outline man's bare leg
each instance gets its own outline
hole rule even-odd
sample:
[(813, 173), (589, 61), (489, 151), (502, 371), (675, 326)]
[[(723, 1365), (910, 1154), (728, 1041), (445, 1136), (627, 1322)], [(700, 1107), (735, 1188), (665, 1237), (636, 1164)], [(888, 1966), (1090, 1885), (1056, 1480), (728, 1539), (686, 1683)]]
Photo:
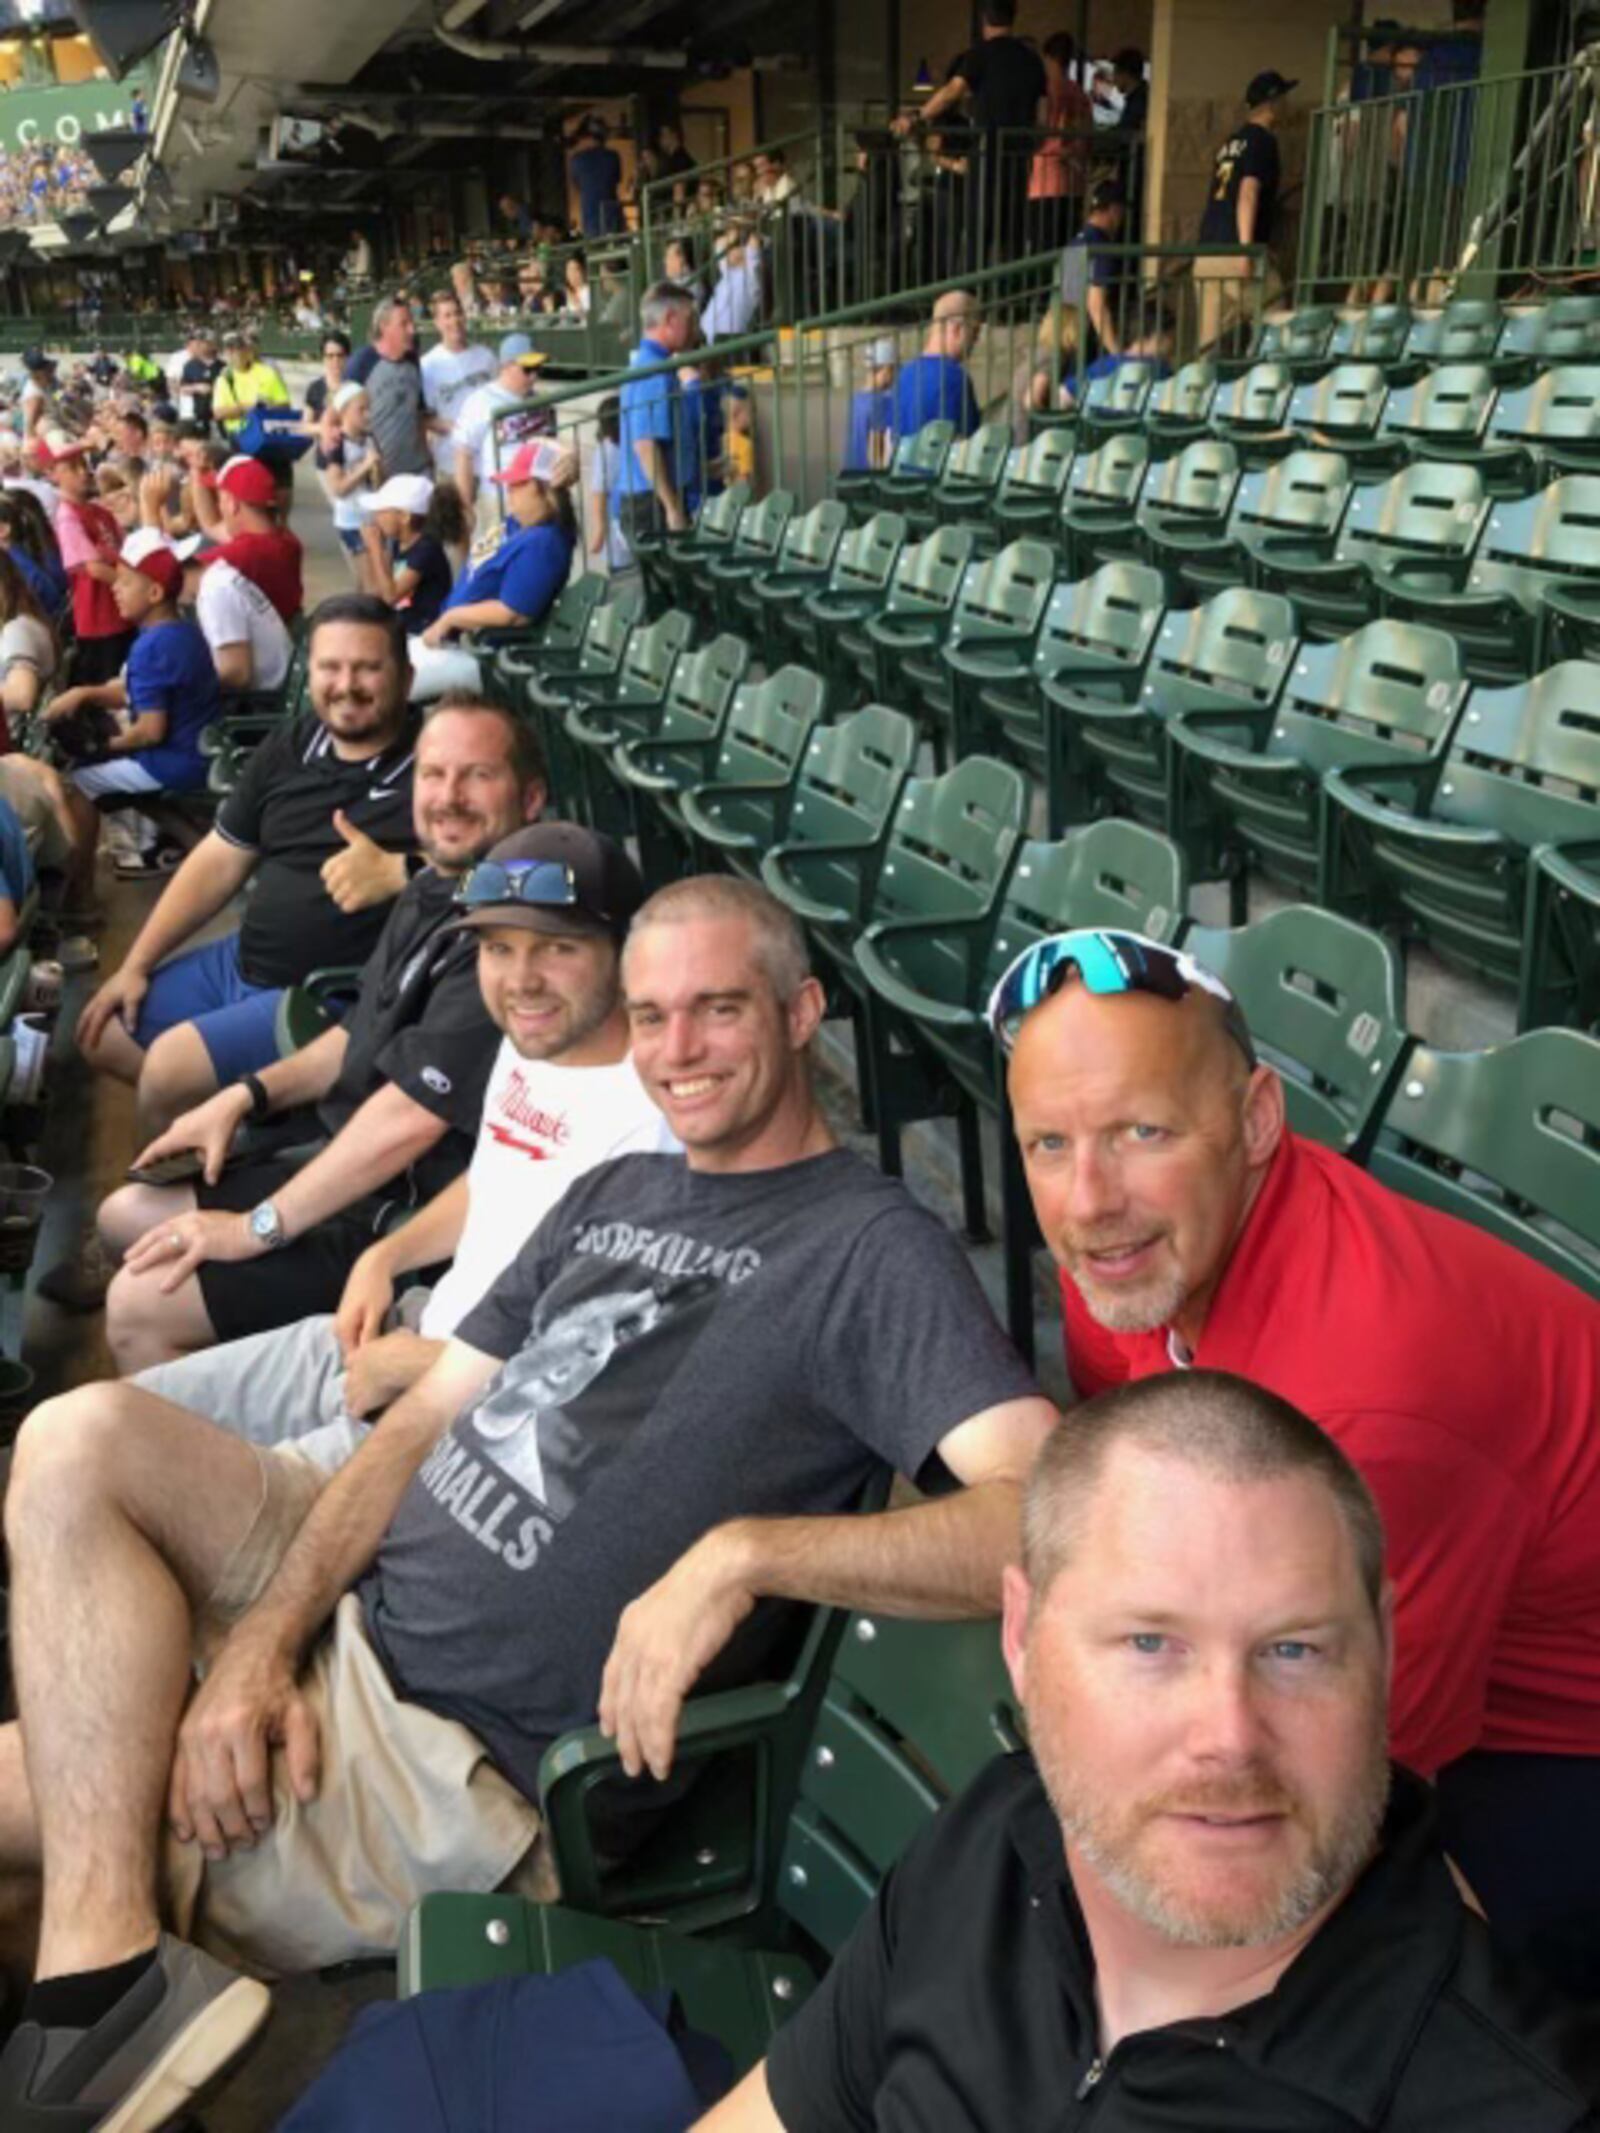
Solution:
[(37, 1974), (42, 1979), (107, 1968), (151, 1948), (157, 1938), (156, 1874), (175, 1734), (190, 1687), (193, 1618), (259, 1513), (260, 1471), (255, 1451), (212, 1425), (131, 1386), (99, 1383), (36, 1408), (20, 1435), (5, 1509), (12, 1570), (12, 1638), (26, 1776), (18, 1769), (12, 1728), (0, 1735), (0, 1841), (26, 1852), (31, 1812), (44, 1883)]
[(91, 1046), (78, 1039), (79, 1054), (96, 1070), (130, 1085), (137, 1085), (146, 1056), (145, 1049), (134, 1040), (119, 1017), (114, 1015), (107, 1023), (97, 1043)]
[(204, 1042), (193, 1022), (179, 1023), (156, 1038), (146, 1052), (138, 1083), (138, 1119), (141, 1136), (147, 1141), (161, 1134), (184, 1112), (216, 1093), (219, 1084), (215, 1066)]
[(163, 1273), (159, 1266), (150, 1272), (135, 1273), (124, 1267), (115, 1274), (106, 1296), (106, 1338), (119, 1372), (126, 1377), (160, 1364), (172, 1362), (215, 1343), (217, 1338), (197, 1276), (189, 1274), (171, 1295), (162, 1294)]
[(127, 1184), (108, 1195), (97, 1211), (96, 1221), (99, 1235), (108, 1252), (121, 1256), (144, 1234), (159, 1223), (193, 1211), (197, 1205), (195, 1191), (188, 1185), (158, 1186)]

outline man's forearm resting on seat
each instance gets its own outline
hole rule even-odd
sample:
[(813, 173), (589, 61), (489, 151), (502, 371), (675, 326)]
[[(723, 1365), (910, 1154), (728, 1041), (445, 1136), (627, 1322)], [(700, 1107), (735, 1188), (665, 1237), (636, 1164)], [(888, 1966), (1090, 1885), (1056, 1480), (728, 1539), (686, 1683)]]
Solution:
[(445, 1122), (390, 1084), (369, 1097), (334, 1140), (273, 1196), (286, 1236), (292, 1240), (389, 1182), (435, 1145), (448, 1129)]

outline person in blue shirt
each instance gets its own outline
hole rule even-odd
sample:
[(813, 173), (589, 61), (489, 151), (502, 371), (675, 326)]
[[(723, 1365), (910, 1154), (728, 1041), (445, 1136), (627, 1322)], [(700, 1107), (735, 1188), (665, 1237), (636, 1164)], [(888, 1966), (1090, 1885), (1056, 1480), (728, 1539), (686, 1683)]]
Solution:
[(1122, 243), (1126, 216), (1126, 192), (1118, 180), (1106, 180), (1092, 190), (1086, 220), (1063, 257), (1062, 290), (1064, 301), (1073, 302), (1082, 294), (1087, 346), (1095, 354), (1119, 355), (1122, 346), (1119, 307), (1126, 264), (1114, 249)]
[(896, 351), (893, 337), (884, 336), (868, 344), (869, 377), (867, 387), (852, 394), (843, 471), (881, 471), (889, 466), (893, 446)]
[(159, 794), (199, 790), (206, 784), (208, 765), (200, 749), (200, 735), (221, 710), (220, 688), (208, 643), (196, 622), (179, 618), (177, 606), (183, 583), (181, 559), (158, 530), (140, 527), (123, 543), (112, 586), (113, 599), (125, 624), (136, 632), (123, 672), (112, 681), (60, 691), (44, 713), (51, 730), (87, 711), (111, 714), (93, 760), (73, 765), (64, 776), (75, 845), (68, 873), (68, 901), (83, 906), (91, 901), (101, 805)]
[[(620, 424), (622, 459), (619, 493), (619, 522), (631, 548), (658, 537), (663, 530), (682, 531), (689, 520), (679, 486), (678, 453), (682, 421), (682, 387), (677, 373), (664, 372), (624, 383), (621, 393)], [(629, 360), (632, 367), (652, 366), (695, 347), (699, 333), (697, 309), (692, 293), (675, 283), (659, 282), (647, 292), (641, 309), (642, 339)]]
[(488, 554), (470, 560), (456, 581), (438, 618), (423, 632), (407, 640), (412, 672), (411, 701), (419, 702), (455, 689), (478, 690), (482, 684), (477, 653), (450, 641), (466, 632), (492, 643), (498, 633), (535, 625), (544, 618), (569, 577), (577, 532), (568, 488), (575, 472), (569, 455), (549, 439), (532, 439), (521, 445), (505, 468), (490, 478), (503, 487), (510, 520), (504, 536)]
[(719, 492), (722, 486), (721, 470), (724, 451), (726, 379), (714, 371), (695, 368), (684, 375), (677, 416), (675, 472), (684, 514), (694, 516), (706, 496)]
[(948, 291), (937, 300), (923, 352), (901, 368), (895, 385), (894, 430), (897, 439), (912, 436), (929, 422), (943, 419), (953, 423), (957, 437), (968, 437), (980, 427), (980, 413), (966, 365), (982, 327), (977, 300), (969, 291)]
[(8, 954), (17, 942), (21, 909), (35, 882), (35, 870), (23, 824), (8, 800), (0, 796), (0, 955)]
[(569, 174), (579, 199), (581, 235), (590, 238), (619, 233), (624, 228), (619, 191), (622, 174), (621, 161), (616, 151), (607, 145), (607, 128), (599, 119), (589, 119), (578, 129), (569, 161)]

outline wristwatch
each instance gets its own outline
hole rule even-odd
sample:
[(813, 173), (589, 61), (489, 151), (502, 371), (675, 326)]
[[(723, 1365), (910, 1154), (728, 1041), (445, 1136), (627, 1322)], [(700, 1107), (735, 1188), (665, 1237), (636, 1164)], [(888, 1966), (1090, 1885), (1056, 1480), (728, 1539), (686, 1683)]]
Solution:
[(248, 1228), (253, 1239), (269, 1251), (280, 1248), (288, 1241), (279, 1212), (270, 1198), (260, 1203), (248, 1216)]

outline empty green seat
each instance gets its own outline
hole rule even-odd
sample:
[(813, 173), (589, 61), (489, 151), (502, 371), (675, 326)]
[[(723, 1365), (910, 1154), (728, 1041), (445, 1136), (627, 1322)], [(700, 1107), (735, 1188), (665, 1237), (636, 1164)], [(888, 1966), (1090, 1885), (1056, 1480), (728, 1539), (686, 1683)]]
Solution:
[(534, 638), (528, 644), (503, 647), (494, 654), (493, 667), (499, 701), (515, 704), (520, 698), (521, 685), (529, 672), (536, 671), (538, 652), (552, 654), (575, 650), (582, 640), (592, 611), (614, 590), (612, 579), (598, 572), (587, 572), (569, 579), (556, 598)]
[(581, 629), (575, 637), (550, 646), (539, 644), (504, 649), (496, 656), (497, 669), (515, 691), (518, 704), (530, 688), (555, 690), (567, 677), (605, 676), (616, 672), (633, 627), (643, 618), (643, 589), (636, 584), (613, 584), (609, 598), (588, 602)]
[(1299, 306), (1288, 313), (1261, 321), (1253, 354), (1255, 362), (1281, 362), (1298, 373), (1320, 370), (1328, 364), (1339, 315), (1333, 306)]
[(965, 572), (974, 552), (976, 537), (971, 526), (955, 525), (940, 527), (901, 552), (882, 608), (844, 626), (839, 639), (840, 653), (854, 664), (865, 700), (902, 704), (906, 687), (902, 665), (908, 653), (937, 646), (948, 629)]
[(681, 532), (665, 532), (654, 544), (650, 559), (640, 558), (653, 608), (664, 598), (686, 601), (694, 569), (715, 555), (727, 552), (736, 534), (740, 519), (750, 500), (750, 483), (739, 480), (703, 501), (693, 524)]
[(1116, 430), (1138, 427), (1158, 382), (1153, 361), (1127, 357), (1102, 374), (1090, 378), (1079, 405), (1079, 428), (1087, 443), (1094, 444)]
[(1190, 702), (1167, 718), (1177, 822), (1219, 822), (1223, 845), (1240, 844), (1251, 864), (1326, 907), (1335, 894), (1329, 816), (1321, 784), (1327, 770), (1354, 763), (1413, 763), (1446, 747), (1468, 692), (1454, 640), (1440, 632), (1380, 619), (1335, 644), (1300, 647), (1280, 694), (1264, 685), (1253, 700)]
[(1511, 382), (1519, 382), (1541, 368), (1576, 363), (1590, 363), (1600, 358), (1600, 296), (1568, 293), (1552, 297), (1545, 302), (1508, 311), (1495, 358), (1496, 372)]
[(1144, 428), (1154, 454), (1164, 456), (1205, 433), (1220, 388), (1216, 362), (1202, 357), (1183, 365), (1172, 377), (1156, 385), (1144, 411)]
[(1288, 424), (1306, 444), (1341, 451), (1348, 457), (1370, 458), (1390, 391), (1382, 366), (1371, 362), (1347, 362), (1336, 367), (1317, 380), (1299, 385), (1291, 397), (1287, 415)]
[(623, 737), (648, 730), (664, 704), (676, 663), (693, 641), (693, 619), (683, 610), (669, 609), (654, 621), (637, 626), (630, 637), (618, 672), (610, 678), (577, 679), (565, 712), (543, 719), (547, 758), (552, 777), (552, 800), (557, 808), (582, 807), (585, 792), (581, 762), (583, 743), (609, 748)]
[(755, 637), (765, 664), (772, 668), (784, 663), (782, 616), (799, 605), (805, 596), (826, 586), (849, 523), (848, 509), (841, 501), (829, 498), (818, 503), (802, 516), (791, 518), (772, 566), (755, 574), (734, 593), (739, 628)]
[(761, 857), (784, 834), (794, 780), (813, 729), (825, 708), (825, 689), (820, 677), (808, 669), (790, 665), (736, 693), (707, 777), (669, 800), (674, 821), (687, 835), (696, 858), (711, 865), (720, 859), (753, 874)]
[(943, 470), (955, 438), (955, 423), (941, 417), (925, 424), (915, 434), (898, 439), (887, 472), (841, 474), (835, 478), (835, 492), (858, 518), (877, 510), (900, 508), (920, 500)]
[(1350, 361), (1371, 362), (1386, 366), (1394, 364), (1401, 356), (1411, 322), (1410, 307), (1403, 303), (1390, 303), (1350, 308), (1340, 312), (1326, 354), (1334, 364)]
[(1149, 470), (1137, 505), (1133, 541), (1138, 557), (1161, 569), (1169, 594), (1175, 594), (1181, 582), (1179, 574), (1184, 559), (1203, 554), (1224, 536), (1241, 477), (1237, 449), (1225, 440), (1201, 436)]
[(1526, 386), (1501, 392), (1487, 428), (1488, 447), (1514, 455), (1524, 487), (1565, 472), (1600, 470), (1600, 363), (1551, 368)]
[(1491, 371), (1485, 364), (1444, 364), (1426, 374), (1408, 387), (1392, 392), (1380, 423), (1380, 434), (1418, 456), (1437, 456), (1459, 460), (1472, 458), (1483, 447), (1498, 395)]
[(907, 538), (907, 522), (898, 514), (883, 512), (871, 517), (843, 537), (825, 587), (804, 594), (797, 606), (782, 611), (782, 631), (785, 653), (815, 667), (833, 687), (842, 679), (838, 643), (844, 628), (882, 604)]
[[(755, 784), (758, 780), (779, 779), (786, 789), (811, 728), (821, 715), (826, 696), (819, 676), (800, 666), (787, 666), (758, 683), (741, 682), (716, 730), (691, 731), (682, 721), (669, 728), (666, 719), (653, 736), (621, 745), (611, 758), (620, 778), (653, 804), (637, 815), (644, 877), (655, 882), (677, 872), (690, 838), (682, 807), (683, 796), (708, 782)], [(745, 813), (730, 815), (730, 828), (755, 816), (755, 795), (747, 792)], [(781, 813), (783, 795), (768, 793), (773, 806)], [(703, 821), (709, 831), (712, 818), (708, 812)]]
[(1070, 429), (1058, 428), (1042, 430), (1025, 445), (1012, 448), (986, 527), (980, 526), (980, 542), (989, 547), (1033, 533), (1048, 535), (1059, 515), (1062, 497), (1075, 455), (1074, 435)]
[(1265, 590), (1281, 589), (1283, 578), (1298, 564), (1326, 560), (1332, 555), (1353, 490), (1348, 463), (1339, 453), (1299, 448), (1271, 464), (1245, 474), (1239, 483), (1225, 534), (1208, 553), (1190, 555), (1180, 566), (1181, 581), (1203, 600), (1230, 585), (1246, 582)]
[(1370, 885), (1382, 910), (1390, 912), (1447, 960), (1516, 988), (1523, 960), (1529, 864), (1537, 846), (1600, 839), (1600, 669), (1569, 661), (1524, 684), (1496, 690), (1475, 688), (1445, 753), (1411, 764), (1330, 770), (1324, 788), (1334, 810), (1335, 898)]
[(629, 828), (643, 827), (636, 801), (638, 795), (691, 783), (714, 749), (736, 691), (742, 683), (751, 655), (746, 640), (726, 633), (679, 657), (658, 715), (644, 734), (583, 747), (581, 758), (587, 820), (609, 820), (620, 798)]
[(734, 539), (725, 552), (704, 558), (687, 573), (691, 602), (719, 629), (736, 629), (743, 622), (736, 594), (760, 572), (775, 566), (787, 528), (795, 510), (795, 497), (786, 490), (774, 490), (742, 512)]
[(836, 724), (813, 729), (797, 773), (785, 840), (762, 855), (758, 868), (764, 884), (806, 924), (854, 931), (865, 922), (887, 838), (918, 748), (916, 724), (901, 711), (870, 703)]
[(533, 727), (548, 761), (556, 752), (553, 732), (585, 684), (604, 691), (616, 685), (631, 639), (641, 624), (644, 612), (641, 587), (626, 587), (610, 600), (593, 608), (580, 645), (561, 655), (553, 667), (542, 664), (522, 678), (521, 706)]
[(1008, 423), (987, 423), (952, 447), (938, 480), (933, 484), (925, 507), (919, 499), (909, 506), (914, 523), (921, 523), (925, 510), (929, 522), (951, 522), (981, 518), (995, 498), (1011, 448), (1011, 432)]
[(1277, 1070), (1284, 1085), (1289, 1125), (1296, 1131), (1350, 1156), (1362, 1157), (1376, 1131), (1379, 1115), (1410, 1046), (1404, 1018), (1402, 970), (1397, 950), (1379, 935), (1333, 912), (1302, 904), (1287, 906), (1238, 929), (1191, 928), (1184, 938), (1184, 951), (1226, 983), (1240, 1001), (1260, 1059)]
[(1532, 855), (1527, 940), (1519, 998), (1519, 1029), (1553, 1021), (1571, 1021), (1591, 1029), (1600, 1028), (1600, 842), (1540, 846)]
[(1277, 575), (1278, 586), (1295, 601), (1306, 635), (1327, 640), (1342, 636), (1385, 608), (1391, 595), (1451, 593), (1464, 588), (1492, 506), (1482, 473), (1473, 465), (1427, 460), (1412, 463), (1383, 482), (1357, 485), (1330, 561), (1304, 563)]
[(1411, 366), (1435, 366), (1460, 364), (1490, 364), (1498, 351), (1505, 323), (1500, 307), (1493, 299), (1454, 298), (1441, 308), (1414, 312), (1400, 359)]
[(1042, 540), (1015, 541), (993, 556), (967, 565), (945, 641), (925, 651), (908, 652), (903, 663), (904, 700), (931, 733), (941, 763), (946, 734), (953, 734), (957, 750), (964, 753), (969, 709), (980, 686), (1026, 674), (1056, 573), (1055, 549)]
[(1105, 547), (1112, 546), (1124, 550), (1130, 545), (1139, 493), (1149, 464), (1149, 445), (1141, 432), (1115, 434), (1093, 452), (1079, 455), (1070, 469), (1054, 534), (1068, 577), (1082, 575)]
[(1221, 386), (1211, 409), (1210, 424), (1213, 433), (1233, 440), (1247, 460), (1252, 449), (1270, 438), (1287, 443), (1286, 418), (1294, 387), (1294, 377), (1285, 362), (1267, 361), (1255, 363), (1239, 377)]
[(1087, 699), (1127, 700), (1136, 690), (1164, 611), (1161, 574), (1146, 566), (1114, 560), (1082, 580), (1057, 584), (1051, 592), (1027, 677), (979, 687), (974, 721), (981, 736), (993, 735), (1002, 752), (1040, 778), (1045, 788), (1047, 825), (1054, 836), (1086, 815), (1082, 755), (1075, 742), (1074, 712)]
[(1389, 1102), (1369, 1164), (1374, 1174), (1398, 1191), (1474, 1224), (1542, 1262), (1600, 1300), (1600, 1041), (1573, 1031), (1540, 1028), (1478, 1054), (1445, 1053), (1420, 1045), (1412, 1054)]

